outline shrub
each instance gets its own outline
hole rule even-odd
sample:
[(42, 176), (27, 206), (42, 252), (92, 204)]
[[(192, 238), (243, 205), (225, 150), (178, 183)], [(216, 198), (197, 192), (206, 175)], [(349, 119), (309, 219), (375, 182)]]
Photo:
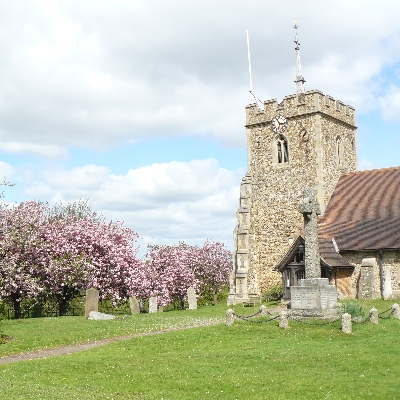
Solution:
[(362, 305), (354, 303), (355, 302), (352, 302), (348, 303), (342, 303), (341, 306), (341, 312), (350, 314), (353, 318), (357, 317), (361, 317), (364, 318), (368, 316), (369, 312)]
[(283, 294), (282, 287), (281, 285), (273, 285), (275, 286), (271, 286), (268, 290), (263, 293), (263, 297), (265, 300), (266, 301), (277, 301), (281, 299), (282, 299)]

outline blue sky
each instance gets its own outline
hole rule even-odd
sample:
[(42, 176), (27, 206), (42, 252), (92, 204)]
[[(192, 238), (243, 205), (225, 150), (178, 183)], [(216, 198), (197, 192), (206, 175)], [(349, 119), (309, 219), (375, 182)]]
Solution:
[(246, 144), (244, 124), (244, 106), (250, 102), (247, 58), (246, 29), (250, 35), (254, 93), (262, 100), (281, 97), (294, 93), (295, 60), (293, 20), (300, 19), (299, 35), (303, 70), (307, 90), (317, 89), (357, 108), (359, 169), (383, 168), (400, 165), (399, 149), (400, 145), (400, 27), (398, 23), (400, 3), (393, 1), (326, 1), (322, 8), (319, 2), (277, 1), (174, 0), (96, 1), (22, 0), (0, 4), (0, 173), (16, 185), (5, 189), (5, 201), (17, 202), (32, 198), (53, 202), (91, 196), (94, 208), (114, 220), (122, 220), (141, 235), (141, 243), (175, 243), (181, 240), (200, 244), (207, 238), (222, 241), (231, 247), (240, 179), (246, 171)]

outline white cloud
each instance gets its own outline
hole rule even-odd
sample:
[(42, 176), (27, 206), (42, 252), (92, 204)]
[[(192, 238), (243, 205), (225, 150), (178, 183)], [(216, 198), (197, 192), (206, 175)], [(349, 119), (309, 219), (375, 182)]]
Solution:
[(125, 141), (139, 141), (150, 135), (171, 136), (187, 134), (207, 135), (226, 144), (243, 146), (244, 103), (249, 102), (245, 30), (249, 29), (251, 39), (254, 91), (262, 100), (290, 94), (294, 89), (295, 60), (290, 26), (295, 14), (301, 20), (300, 39), (302, 43), (303, 72), (309, 89), (317, 88), (364, 110), (380, 107), (376, 97), (376, 79), (384, 68), (399, 61), (400, 28), (398, 22), (400, 3), (392, 2), (354, 1), (350, 4), (344, 0), (324, 3), (324, 7), (315, 7), (315, 3), (290, 0), (284, 2), (256, 1), (249, 3), (233, 0), (228, 5), (222, 1), (183, 2), (179, 1), (105, 1), (101, 2), (88, 0), (83, 3), (65, 1), (41, 2), (25, 0), (2, 5), (0, 49), (3, 55), (0, 65), (0, 140), (62, 146), (81, 146), (103, 148)]
[(239, 191), (238, 187), (243, 171), (230, 171), (220, 167), (214, 158), (187, 162), (173, 162), (148, 166), (128, 171), (127, 175), (114, 175), (105, 167), (89, 165), (69, 170), (46, 171), (44, 175), (45, 182), (36, 182), (26, 189), (29, 196), (44, 196), (52, 201), (71, 200), (81, 197), (92, 197), (95, 209), (105, 213), (108, 219), (122, 220), (150, 242), (177, 242), (181, 240), (198, 243), (208, 238), (230, 242), (235, 222), (235, 214), (238, 204)]
[(4, 151), (8, 153), (17, 154), (27, 154), (45, 158), (53, 158), (58, 159), (67, 157), (68, 153), (67, 149), (58, 146), (52, 145), (44, 145), (32, 143), (8, 142), (0, 142), (0, 150)]

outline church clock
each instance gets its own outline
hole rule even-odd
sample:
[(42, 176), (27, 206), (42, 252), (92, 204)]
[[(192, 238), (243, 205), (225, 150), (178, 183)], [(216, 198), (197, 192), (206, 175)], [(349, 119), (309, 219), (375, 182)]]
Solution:
[(277, 115), (271, 122), (272, 128), (275, 133), (277, 134), (281, 134), (286, 130), (288, 123), (287, 119), (283, 116), (281, 115)]

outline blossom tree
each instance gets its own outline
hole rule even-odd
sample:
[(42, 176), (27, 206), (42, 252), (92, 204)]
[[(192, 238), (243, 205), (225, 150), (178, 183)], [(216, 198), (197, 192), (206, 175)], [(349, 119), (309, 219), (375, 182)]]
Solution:
[(100, 288), (101, 298), (110, 297), (116, 302), (127, 296), (130, 277), (142, 262), (136, 258), (137, 249), (133, 246), (138, 236), (133, 230), (123, 226), (121, 222), (107, 223), (95, 213), (89, 211), (85, 204), (69, 205), (67, 209), (58, 206), (57, 213), (45, 203), (30, 201), (12, 207), (2, 204), (0, 208), (0, 217), (4, 224), (1, 238), (0, 259), (0, 296), (13, 302), (16, 319), (21, 317), (20, 303), (23, 297), (36, 298), (40, 295), (57, 300), (60, 315), (64, 315), (69, 301), (83, 290), (93, 286)]
[(201, 282), (200, 288), (200, 292), (204, 297), (207, 292), (212, 294), (216, 304), (218, 295), (226, 284), (228, 282), (229, 276), (232, 270), (232, 259), (231, 252), (227, 249), (223, 243), (206, 240), (202, 247), (193, 253), (198, 256), (191, 258), (191, 267), (197, 279)]
[(2, 223), (0, 255), (0, 296), (11, 301), (14, 307), (14, 314), (15, 318), (21, 318), (21, 309), (20, 305), (23, 297), (30, 297), (34, 298), (38, 297), (44, 288), (40, 272), (40, 228), (45, 222), (43, 216), (44, 204), (32, 201), (27, 201), (10, 208), (5, 204), (0, 204), (0, 219)]
[(60, 315), (64, 315), (69, 301), (83, 290), (93, 286), (99, 289), (102, 298), (111, 297), (116, 303), (127, 296), (127, 284), (134, 268), (142, 262), (136, 258), (137, 249), (133, 247), (138, 235), (132, 230), (123, 226), (122, 222), (110, 223), (101, 222), (89, 215), (84, 218), (73, 214), (66, 215), (62, 218), (54, 218), (47, 223), (46, 228), (42, 235), (43, 244), (42, 248), (43, 276), (46, 289), (58, 302)]
[(187, 290), (190, 286), (194, 287), (197, 293), (204, 297), (211, 294), (215, 301), (223, 286), (227, 283), (231, 269), (231, 254), (222, 243), (206, 241), (202, 248), (188, 245), (182, 242), (174, 246), (150, 246), (142, 270), (136, 272), (131, 283), (131, 294), (141, 298), (146, 298), (152, 296), (159, 296), (159, 305), (166, 305), (177, 300), (182, 308), (187, 295)]
[(193, 272), (188, 266), (186, 262), (187, 258), (186, 254), (188, 248), (180, 246), (174, 246), (159, 245), (155, 246), (149, 246), (146, 256), (146, 260), (140, 271), (136, 271), (132, 278), (131, 285), (131, 294), (143, 299), (153, 296), (157, 296), (159, 305), (167, 305), (172, 302), (178, 301), (182, 309), (183, 308), (188, 288), (192, 286), (196, 288), (199, 287), (199, 283), (195, 277)]

